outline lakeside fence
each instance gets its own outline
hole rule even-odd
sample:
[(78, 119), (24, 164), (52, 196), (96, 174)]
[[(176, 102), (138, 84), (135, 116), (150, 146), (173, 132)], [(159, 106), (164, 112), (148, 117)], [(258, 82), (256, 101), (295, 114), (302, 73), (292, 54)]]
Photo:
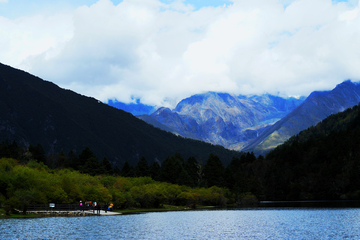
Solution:
[[(89, 206), (84, 206), (86, 205), (81, 206), (78, 204), (31, 204), (27, 206), (27, 211), (49, 211), (47, 212), (56, 211), (82, 211), (97, 210), (97, 207)], [(103, 205), (101, 205), (100, 209), (105, 211), (105, 206), (107, 209), (107, 206)]]

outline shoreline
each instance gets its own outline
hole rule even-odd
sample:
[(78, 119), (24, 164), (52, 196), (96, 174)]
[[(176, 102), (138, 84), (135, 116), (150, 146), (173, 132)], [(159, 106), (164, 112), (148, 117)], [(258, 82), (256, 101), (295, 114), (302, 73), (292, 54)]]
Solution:
[(107, 211), (107, 213), (102, 210), (102, 214), (99, 215), (89, 211), (88, 212), (72, 211), (58, 211), (50, 212), (40, 211), (34, 212), (30, 211), (25, 215), (21, 214), (23, 213), (12, 214), (6, 217), (4, 208), (0, 208), (0, 219), (23, 218), (30, 218), (53, 217), (74, 217), (103, 216), (129, 215), (132, 214), (140, 214), (156, 212), (184, 211), (208, 210), (215, 209), (235, 209), (259, 207), (266, 208), (279, 208), (283, 207), (306, 208), (320, 208), (324, 207), (339, 208), (360, 208), (360, 200), (310, 200), (308, 201), (260, 201), (258, 204), (250, 205), (237, 206), (232, 204), (225, 207), (213, 206), (197, 206), (196, 208), (192, 208), (185, 206), (164, 205), (162, 208), (141, 208), (123, 209), (112, 211)]
[(5, 215), (4, 209), (0, 209), (0, 219), (25, 218), (31, 218), (54, 217), (74, 217), (103, 216), (113, 216), (122, 215), (139, 214), (155, 212), (183, 211), (195, 210), (204, 209), (212, 209), (217, 207), (215, 206), (200, 206), (196, 208), (191, 208), (184, 206), (177, 206), (167, 205), (163, 208), (147, 208), (141, 209), (143, 208), (126, 209), (111, 211), (106, 212), (102, 210), (102, 214), (98, 215), (91, 212), (71, 211), (56, 211), (52, 212), (44, 211), (28, 211), (25, 216), (21, 213), (16, 214), (12, 214), (9, 216)]

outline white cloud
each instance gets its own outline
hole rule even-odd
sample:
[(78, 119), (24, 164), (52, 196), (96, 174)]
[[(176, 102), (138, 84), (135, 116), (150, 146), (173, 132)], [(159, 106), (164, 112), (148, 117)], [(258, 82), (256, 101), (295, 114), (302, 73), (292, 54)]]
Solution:
[(7, 3), (9, 1), (7, 0), (0, 0), (0, 3)]
[(0, 56), (0, 61), (7, 64), (18, 67), (24, 65), (27, 59), (40, 54), (44, 54), (44, 58), (48, 59), (50, 55), (58, 51), (61, 51), (61, 46), (72, 38), (72, 31), (73, 31), (71, 19), (65, 15), (46, 16), (38, 15), (30, 18), (21, 18), (14, 20), (7, 19), (0, 16), (0, 52), (2, 53)]
[(0, 17), (0, 61), (26, 70), (45, 79), (53, 81), (61, 86), (104, 100), (114, 98), (126, 102), (131, 101), (132, 97), (141, 98), (143, 103), (161, 105), (174, 105), (178, 100), (196, 93), (208, 91), (220, 91), (242, 94), (280, 93), (290, 95), (306, 95), (315, 90), (330, 89), (343, 80), (347, 79), (360, 80), (360, 49), (358, 45), (360, 41), (360, 27), (359, 4), (334, 3), (330, 0), (281, 0), (234, 0), (232, 5), (217, 7), (205, 7), (195, 11), (191, 5), (185, 5), (183, 1), (174, 1), (166, 5), (156, 0), (125, 0), (116, 6), (108, 0), (101, 0), (94, 5), (80, 7), (70, 14), (59, 13), (53, 16), (34, 16), (11, 20)]

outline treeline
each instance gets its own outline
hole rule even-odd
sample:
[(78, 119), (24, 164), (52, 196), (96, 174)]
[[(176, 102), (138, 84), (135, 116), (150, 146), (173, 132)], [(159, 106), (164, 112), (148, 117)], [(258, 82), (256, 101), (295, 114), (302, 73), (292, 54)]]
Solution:
[(105, 156), (100, 162), (93, 152), (87, 147), (78, 155), (71, 150), (67, 156), (63, 151), (58, 155), (54, 155), (46, 156), (43, 148), (41, 144), (31, 145), (25, 149), (19, 146), (16, 142), (10, 143), (6, 140), (0, 143), (0, 158), (10, 158), (17, 159), (21, 163), (25, 163), (25, 164), (31, 160), (35, 160), (40, 163), (42, 163), (53, 169), (60, 168), (71, 168), (78, 171), (92, 175), (92, 176), (102, 174), (113, 174), (114, 170), (120, 172), (117, 168), (113, 168), (111, 164)]
[(26, 209), (27, 204), (43, 204), (51, 202), (58, 203), (77, 203), (81, 200), (96, 201), (100, 203), (113, 203), (116, 209), (127, 208), (157, 208), (167, 204), (194, 207), (197, 205), (211, 205), (224, 206), (228, 202), (234, 201), (229, 190), (214, 186), (210, 188), (193, 188), (170, 183), (156, 181), (149, 177), (127, 177), (108, 175), (91, 176), (87, 174), (83, 174), (77, 171), (68, 169), (50, 169), (45, 165), (31, 159), (27, 164), (21, 164), (16, 160), (8, 158), (0, 158), (0, 204), (6, 207), (7, 211), (14, 208), (21, 209)]
[(150, 166), (148, 162), (143, 156), (134, 167), (127, 162), (122, 166), (121, 170), (116, 166), (113, 168), (110, 162), (104, 157), (100, 162), (87, 146), (78, 156), (71, 151), (66, 156), (63, 152), (57, 156), (51, 156), (45, 157), (44, 152), (40, 144), (36, 146), (30, 146), (26, 149), (21, 148), (14, 142), (10, 145), (6, 140), (0, 144), (0, 157), (19, 159), (19, 163), (26, 164), (33, 160), (51, 169), (71, 169), (84, 174), (88, 174), (92, 176), (107, 175), (115, 177), (119, 176), (132, 178), (141, 177), (148, 177), (155, 181), (189, 187), (197, 189), (202, 188), (207, 189), (213, 187), (218, 187), (230, 190), (231, 194), (226, 197), (232, 198), (231, 203), (240, 203), (250, 196), (252, 201), (257, 201), (256, 197), (250, 193), (255, 193), (261, 196), (261, 184), (247, 165), (256, 159), (253, 153), (244, 154), (239, 158), (233, 158), (230, 164), (225, 167), (219, 157), (211, 153), (206, 162), (202, 163), (193, 157), (184, 160), (178, 152), (166, 158), (161, 164), (155, 160)]
[(230, 164), (225, 167), (217, 156), (213, 154), (210, 155), (206, 163), (202, 164), (193, 157), (191, 157), (185, 161), (178, 152), (173, 155), (169, 157), (160, 165), (156, 162), (155, 162), (149, 166), (145, 158), (142, 158), (135, 167), (130, 166), (130, 164), (125, 163), (120, 175), (124, 176), (137, 177), (148, 176), (157, 181), (189, 186), (195, 188), (203, 187), (207, 188), (215, 186), (226, 188), (230, 190), (233, 195), (233, 198), (239, 203), (246, 193), (254, 193), (261, 197), (262, 191), (262, 186), (249, 167), (249, 164), (256, 160), (255, 154), (251, 153), (244, 154), (239, 158), (233, 158)]

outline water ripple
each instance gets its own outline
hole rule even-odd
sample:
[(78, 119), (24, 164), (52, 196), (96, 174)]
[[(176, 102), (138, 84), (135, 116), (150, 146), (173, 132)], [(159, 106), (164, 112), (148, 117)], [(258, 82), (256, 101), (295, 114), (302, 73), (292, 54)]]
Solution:
[(7, 239), (250, 239), (360, 239), (360, 209), (354, 208), (352, 209), (264, 209), (240, 210), (195, 211), (152, 213), (133, 215), (101, 216), (85, 217), (57, 217), (26, 219), (0, 219), (0, 239)]

